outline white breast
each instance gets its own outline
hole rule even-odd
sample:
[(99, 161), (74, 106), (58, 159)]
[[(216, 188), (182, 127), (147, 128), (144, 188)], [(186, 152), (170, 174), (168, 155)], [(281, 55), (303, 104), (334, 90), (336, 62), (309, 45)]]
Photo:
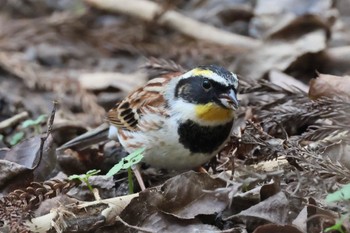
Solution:
[[(145, 150), (143, 162), (157, 168), (180, 170), (187, 170), (195, 168), (209, 161), (218, 151), (212, 154), (197, 153), (193, 154), (180, 143), (179, 142), (179, 136), (177, 132), (178, 126), (177, 120), (175, 116), (172, 116), (172, 118), (165, 121), (163, 127), (157, 130), (153, 130), (144, 132), (140, 131), (133, 132), (129, 131), (128, 132), (124, 131), (124, 132), (129, 139), (125, 141), (118, 135), (119, 141), (128, 152), (130, 153), (139, 148), (132, 148), (127, 145), (144, 145)], [(114, 129), (109, 131), (112, 135), (115, 131)]]

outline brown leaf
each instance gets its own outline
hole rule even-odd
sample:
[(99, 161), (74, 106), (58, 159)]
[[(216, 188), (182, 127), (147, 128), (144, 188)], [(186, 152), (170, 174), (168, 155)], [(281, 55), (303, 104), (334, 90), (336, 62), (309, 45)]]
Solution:
[(297, 227), (289, 225), (283, 225), (269, 224), (265, 224), (255, 229), (253, 233), (278, 233), (282, 232), (287, 233), (304, 233), (297, 228)]
[(309, 98), (313, 99), (313, 100), (317, 99), (321, 97), (331, 97), (329, 98), (338, 97), (344, 99), (349, 99), (350, 97), (350, 76), (338, 76), (326, 74), (319, 74), (317, 78), (310, 81)]
[(105, 90), (110, 87), (115, 88), (127, 93), (132, 91), (145, 84), (147, 80), (147, 74), (138, 72), (140, 73), (127, 74), (117, 73), (98, 73), (80, 74), (79, 81), (82, 87), (88, 90), (97, 91)]
[(163, 186), (162, 201), (158, 203), (158, 208), (162, 211), (182, 219), (190, 219), (200, 214), (212, 214), (224, 210), (228, 204), (228, 198), (226, 193), (219, 193), (214, 190), (225, 186), (225, 182), (218, 179), (212, 179), (209, 175), (205, 174), (191, 172), (187, 172), (168, 180)]
[(29, 169), (25, 167), (14, 162), (12, 162), (5, 160), (0, 160), (0, 171), (1, 169), (0, 178), (0, 188), (2, 188), (6, 183), (8, 181), (20, 174), (22, 174), (29, 171)]
[[(100, 197), (103, 199), (111, 198), (116, 196), (115, 182), (112, 177), (107, 177), (104, 175), (97, 175), (89, 177), (89, 181), (90, 185), (94, 188), (97, 188), (99, 192)], [(81, 182), (78, 187), (75, 187), (71, 189), (68, 193), (69, 196), (73, 196), (77, 199), (80, 200), (89, 201), (93, 201), (94, 197), (93, 193), (89, 190), (86, 184), (87, 183)]]
[[(194, 217), (201, 215), (211, 215), (223, 211), (229, 203), (228, 198), (228, 194), (217, 191), (216, 189), (224, 187), (227, 183), (221, 180), (212, 178), (207, 174), (191, 172), (187, 172), (167, 180), (160, 190), (152, 189), (141, 192), (139, 197), (132, 200), (126, 209), (122, 213), (120, 217), (126, 222), (131, 225), (150, 230), (153, 232), (188, 232), (218, 230), (217, 227), (203, 223)], [(126, 232), (127, 227), (123, 225), (119, 225), (114, 228), (114, 232)]]
[(330, 25), (334, 20), (334, 13), (332, 10), (332, 1), (330, 0), (321, 1), (309, 0), (282, 0), (284, 1), (276, 0), (258, 0), (254, 11), (255, 16), (250, 25), (250, 29), (254, 34), (256, 36), (265, 38), (270, 37), (280, 38), (297, 37), (305, 33), (306, 29), (308, 32), (322, 28), (328, 31)]
[(6, 160), (20, 164), (29, 169), (33, 168), (37, 161), (35, 161), (37, 157), (40, 146), (40, 142), (41, 142), (40, 136), (35, 136), (35, 137), (25, 140), (21, 143), (15, 146), (9, 151), (7, 153), (5, 157)]
[[(335, 163), (339, 164), (345, 168), (346, 168), (350, 169), (350, 160), (349, 156), (350, 152), (350, 145), (346, 142), (338, 142), (340, 143), (336, 143), (327, 147), (323, 153), (323, 155), (329, 157), (332, 162)], [(349, 135), (347, 135), (347, 138), (349, 138)]]
[(4, 181), (0, 183), (5, 184), (5, 181), (11, 180), (11, 187), (6, 187), (6, 190), (10, 190), (10, 191), (14, 188), (22, 188), (23, 185), (27, 185), (31, 181), (44, 181), (56, 166), (56, 161), (55, 148), (53, 145), (53, 140), (51, 136), (49, 136), (44, 145), (43, 150), (43, 155), (40, 162), (39, 166), (37, 168), (36, 166), (39, 161), (38, 160), (40, 156), (40, 152), (41, 136), (35, 136), (35, 137), (25, 140), (8, 151), (5, 156), (2, 165), (4, 166), (1, 170), (4, 175)]
[(247, 209), (242, 211), (238, 214), (232, 216), (227, 219), (235, 218), (239, 218), (246, 221), (250, 221), (257, 218), (265, 221), (278, 224), (282, 224), (286, 223), (287, 218), (289, 209), (289, 202), (287, 198), (282, 191)]
[(272, 83), (277, 85), (287, 90), (291, 90), (292, 92), (293, 88), (297, 88), (305, 92), (305, 94), (308, 90), (308, 86), (302, 82), (298, 80), (293, 77), (286, 74), (280, 71), (276, 70), (271, 70), (269, 73), (269, 78), (271, 82)]
[(266, 41), (264, 45), (258, 49), (253, 50), (245, 55), (242, 55), (237, 64), (235, 71), (239, 74), (249, 79), (257, 80), (261, 78), (272, 69), (285, 70), (295, 62), (303, 55), (310, 53), (316, 53), (323, 50), (326, 46), (326, 38), (324, 33), (321, 29), (316, 31), (307, 33), (299, 37), (289, 40), (281, 40), (273, 39)]
[(260, 198), (262, 201), (265, 200), (270, 197), (276, 194), (281, 191), (280, 183), (278, 182), (274, 182), (272, 183), (266, 184), (261, 187), (260, 192)]

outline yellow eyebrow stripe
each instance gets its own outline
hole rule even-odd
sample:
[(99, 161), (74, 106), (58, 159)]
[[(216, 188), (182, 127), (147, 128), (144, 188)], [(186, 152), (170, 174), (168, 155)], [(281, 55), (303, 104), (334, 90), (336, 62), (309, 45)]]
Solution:
[(213, 75), (213, 72), (210, 70), (203, 69), (197, 68), (192, 71), (192, 72), (194, 76), (209, 76)]

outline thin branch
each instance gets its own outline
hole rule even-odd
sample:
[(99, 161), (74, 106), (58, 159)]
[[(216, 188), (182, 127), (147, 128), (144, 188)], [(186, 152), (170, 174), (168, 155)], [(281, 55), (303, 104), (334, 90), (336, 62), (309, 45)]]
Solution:
[(54, 103), (53, 108), (51, 113), (50, 118), (48, 122), (48, 129), (46, 135), (41, 137), (41, 141), (39, 151), (39, 156), (38, 163), (33, 167), (33, 171), (34, 170), (39, 166), (42, 159), (43, 152), (44, 148), (44, 145), (47, 139), (51, 133), (56, 111), (58, 103), (56, 100), (52, 102)]
[(28, 112), (24, 111), (11, 117), (11, 118), (4, 120), (0, 122), (0, 132), (6, 129), (7, 128), (17, 124), (23, 120), (28, 118), (29, 115)]
[(157, 16), (159, 17), (157, 22), (161, 25), (164, 25), (172, 28), (188, 36), (196, 39), (234, 48), (240, 51), (245, 50), (250, 50), (256, 48), (261, 45), (261, 42), (252, 38), (228, 32), (185, 16), (173, 10), (169, 10), (159, 16), (159, 13), (162, 12), (162, 8), (157, 3), (146, 0), (136, 0), (132, 1), (116, 0), (106, 0), (102, 1), (98, 0), (84, 0), (89, 4), (97, 8), (108, 11), (130, 15), (141, 19), (150, 22)]
[[(75, 203), (70, 205), (62, 206), (56, 209), (51, 210), (50, 213), (42, 216), (36, 217), (26, 221), (27, 228), (33, 231), (36, 229), (40, 229), (40, 232), (46, 232), (53, 228), (57, 229), (62, 231), (74, 228), (75, 230), (78, 224), (86, 223), (85, 228), (89, 228), (91, 230), (97, 230), (98, 225), (95, 225), (95, 222), (84, 221), (84, 217), (86, 219), (96, 217), (96, 219), (99, 219), (99, 215), (103, 216), (103, 219), (109, 219), (108, 225), (112, 225), (118, 220), (118, 216), (125, 208), (130, 202), (134, 198), (139, 196), (139, 193), (134, 194), (106, 199), (102, 199), (97, 201)], [(96, 209), (100, 209), (100, 213), (96, 213)], [(100, 206), (104, 206), (103, 210)], [(80, 210), (84, 209), (84, 211)]]

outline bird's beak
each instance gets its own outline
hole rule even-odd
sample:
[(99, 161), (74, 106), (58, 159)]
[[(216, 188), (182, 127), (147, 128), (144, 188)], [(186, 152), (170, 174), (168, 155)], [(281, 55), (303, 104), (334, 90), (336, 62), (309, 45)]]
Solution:
[(221, 104), (225, 107), (230, 109), (237, 110), (239, 104), (237, 98), (236, 93), (232, 90), (231, 89), (229, 93), (221, 94), (219, 97)]

